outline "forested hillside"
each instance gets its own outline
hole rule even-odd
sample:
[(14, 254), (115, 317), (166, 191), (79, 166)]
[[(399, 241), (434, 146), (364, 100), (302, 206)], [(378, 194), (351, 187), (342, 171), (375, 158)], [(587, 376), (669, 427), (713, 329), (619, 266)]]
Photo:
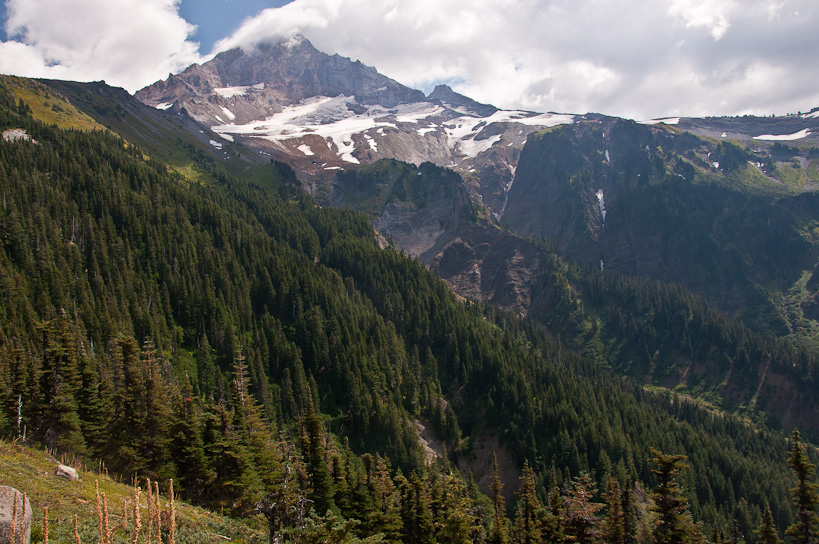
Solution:
[[(681, 396), (652, 392), (602, 371), (583, 351), (553, 340), (541, 326), (496, 309), (458, 300), (434, 274), (395, 249), (380, 249), (369, 221), (361, 213), (321, 207), (295, 187), (290, 169), (272, 164), (268, 190), (226, 174), (218, 164), (199, 156), (195, 182), (111, 133), (59, 129), (34, 120), (27, 105), (0, 90), (0, 129), (21, 128), (30, 138), (0, 141), (0, 278), (3, 294), (0, 304), (0, 428), (3, 434), (104, 461), (111, 472), (159, 479), (176, 478), (184, 498), (241, 515), (256, 511), (268, 516), (272, 536), (302, 527), (312, 511), (361, 538), (380, 533), (390, 542), (479, 541), (498, 532), (507, 513), (520, 530), (534, 512), (569, 536), (583, 534), (567, 520), (578, 497), (603, 499), (589, 489), (603, 486), (606, 477), (646, 499), (643, 490), (657, 486), (656, 469), (671, 462), (656, 451), (687, 455), (692, 469), (679, 474), (694, 519), (726, 532), (736, 518), (740, 534), (753, 541), (767, 501), (780, 532), (793, 521), (786, 435), (702, 407)], [(496, 523), (488, 512), (494, 507), (455, 466), (467, 466), (486, 437), (497, 437), (523, 472), (520, 480), (503, 482), (509, 488), (520, 486), (520, 509), (505, 512), (496, 499)], [(418, 441), (415, 421), (427, 422), (445, 444), (438, 461), (428, 465)], [(549, 518), (535, 503), (551, 489), (554, 497)], [(652, 517), (640, 517), (650, 533)]]
[(602, 117), (531, 135), (523, 152), (502, 221), (514, 232), (525, 236), (551, 239), (571, 259), (609, 272), (682, 285), (758, 332), (790, 338), (796, 343), (813, 349), (816, 335), (816, 287), (811, 279), (819, 256), (817, 235), (819, 152), (816, 148), (699, 137), (671, 126), (645, 126), (629, 120)]

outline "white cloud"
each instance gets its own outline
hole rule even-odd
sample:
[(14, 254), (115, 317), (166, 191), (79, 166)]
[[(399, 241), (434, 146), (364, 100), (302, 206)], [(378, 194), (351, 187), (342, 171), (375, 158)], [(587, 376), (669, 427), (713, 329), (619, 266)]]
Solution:
[[(232, 35), (217, 43), (216, 51), (302, 33), (320, 50), (357, 59), (406, 85), (428, 91), (438, 83), (449, 83), (455, 90), (480, 101), (511, 109), (584, 113), (590, 111), (645, 119), (672, 115), (763, 114), (805, 111), (819, 105), (815, 74), (819, 72), (819, 3), (814, 0), (630, 0), (623, 2), (592, 0), (296, 0), (280, 8), (271, 8), (247, 19)], [(176, 0), (6, 0), (8, 13), (7, 30), (15, 41), (0, 44), (0, 72), (42, 77), (106, 81), (132, 91), (203, 60), (190, 38), (193, 27), (179, 16)]]
[(6, 31), (15, 41), (0, 43), (0, 72), (33, 77), (50, 77), (85, 81), (105, 79), (109, 84), (123, 87), (132, 92), (143, 86), (200, 60), (198, 44), (187, 40), (195, 29), (177, 14), (177, 3), (173, 0), (6, 0), (7, 14)]
[(819, 4), (812, 0), (742, 0), (688, 0), (634, 0), (627, 2), (602, 2), (598, 0), (412, 0), (297, 0), (281, 8), (271, 8), (248, 20), (231, 36), (216, 45), (218, 51), (300, 31), (320, 50), (357, 59), (406, 85), (429, 91), (436, 83), (447, 82), (458, 92), (501, 107), (584, 113), (590, 111), (641, 118), (669, 115), (693, 115), (796, 112), (819, 105), (819, 91), (811, 74), (819, 72), (819, 32)]
[(672, 0), (671, 5), (668, 10), (669, 14), (685, 21), (686, 27), (691, 28), (701, 27), (708, 30), (715, 41), (721, 39), (731, 26), (729, 19), (730, 14), (738, 7), (734, 1), (730, 0)]

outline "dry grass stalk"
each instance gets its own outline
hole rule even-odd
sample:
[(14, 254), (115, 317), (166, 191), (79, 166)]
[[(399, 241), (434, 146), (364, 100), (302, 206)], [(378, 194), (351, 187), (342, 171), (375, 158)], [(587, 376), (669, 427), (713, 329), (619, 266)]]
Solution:
[(114, 529), (126, 529), (128, 524), (128, 505), (127, 500), (123, 500), (122, 505), (122, 518), (120, 524)]
[(169, 544), (175, 544), (175, 518), (176, 516), (175, 507), (173, 485), (173, 479), (169, 479), (169, 488), (168, 492), (170, 501), (170, 517), (169, 540)]
[(147, 478), (147, 492), (148, 514), (147, 540), (147, 544), (151, 544), (152, 533), (153, 523), (153, 504), (152, 487), (151, 480)]
[(43, 513), (43, 544), (48, 544), (49, 531), (48, 522), (48, 506), (45, 506)]
[(79, 534), (78, 529), (78, 523), (77, 516), (78, 515), (74, 514), (73, 519), (73, 534), (76, 544), (82, 544)]
[(104, 544), (111, 544), (112, 540), (112, 534), (109, 526), (108, 513), (108, 508), (106, 495), (103, 491), (101, 494), (102, 502), (102, 519), (104, 535)]
[(159, 489), (158, 482), (154, 482), (154, 515), (156, 526), (157, 541), (161, 543), (161, 523), (159, 493)]
[(106, 544), (104, 528), (103, 524), (102, 501), (99, 489), (98, 480), (95, 480), (95, 489), (96, 509), (96, 513), (98, 521), (98, 526), (99, 540), (100, 544)]
[(22, 514), (19, 518), (19, 528), (17, 532), (19, 538), (22, 543), (25, 539), (25, 531), (24, 531), (26, 512), (26, 508), (27, 496), (24, 491), (22, 498)]
[[(11, 542), (16, 544), (17, 540), (17, 528), (18, 508), (17, 504), (18, 497), (18, 493), (15, 489), (13, 508), (12, 525), (12, 538)], [(23, 506), (25, 510), (25, 501), (23, 501)]]
[(134, 526), (131, 541), (132, 544), (136, 544), (139, 534), (141, 527), (141, 523), (139, 503), (140, 493), (141, 489), (138, 485), (135, 490), (133, 506), (134, 510), (133, 514), (134, 522)]

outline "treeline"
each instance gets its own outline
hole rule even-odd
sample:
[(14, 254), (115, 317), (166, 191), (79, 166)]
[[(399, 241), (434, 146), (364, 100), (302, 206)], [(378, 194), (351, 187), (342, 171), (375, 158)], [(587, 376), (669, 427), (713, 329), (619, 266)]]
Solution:
[[(778, 528), (792, 523), (784, 436), (755, 430), (738, 420), (706, 411), (682, 397), (649, 393), (633, 383), (612, 378), (575, 351), (552, 341), (541, 327), (498, 310), (457, 301), (440, 280), (395, 249), (379, 250), (369, 221), (355, 212), (321, 208), (286, 182), (293, 175), (280, 167), (277, 194), (227, 176), (216, 163), (200, 164), (211, 183), (193, 184), (112, 134), (61, 131), (36, 122), (21, 103), (0, 92), (0, 128), (24, 128), (36, 141), (0, 142), (0, 280), (4, 294), (0, 306), (0, 432), (104, 460), (110, 471), (178, 481), (184, 498), (244, 513), (270, 505), (302, 505), (287, 512), (331, 511), (364, 524), (356, 535), (382, 532), (369, 511), (355, 514), (343, 504), (380, 504), (382, 514), (396, 509), (372, 498), (378, 469), (417, 502), (433, 494), (435, 480), (466, 489), (441, 495), (480, 505), (481, 495), (452, 471), (445, 461), (468, 461), (472, 445), (495, 434), (515, 452), (520, 467), (527, 459), (539, 494), (587, 473), (598, 482), (608, 475), (620, 482), (652, 482), (650, 446), (687, 454), (698, 471), (682, 476), (692, 514), (712, 526), (725, 526), (736, 518), (741, 534), (752, 535), (768, 501)], [(429, 469), (418, 443), (414, 420), (427, 420), (445, 443), (442, 467)], [(404, 519), (399, 539), (411, 543), (411, 523)], [(353, 495), (364, 481), (371, 499)]]

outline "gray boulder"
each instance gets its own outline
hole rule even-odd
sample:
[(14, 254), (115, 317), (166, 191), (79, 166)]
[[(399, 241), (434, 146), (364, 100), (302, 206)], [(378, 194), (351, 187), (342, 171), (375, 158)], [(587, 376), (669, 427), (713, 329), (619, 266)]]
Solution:
[(56, 476), (64, 478), (70, 481), (75, 481), (79, 480), (77, 470), (71, 467), (61, 464), (59, 464), (56, 470)]
[[(30, 544), (30, 539), (32, 515), (32, 509), (27, 497), (25, 501), (25, 510), (23, 507), (23, 494), (12, 487), (6, 486), (0, 486), (0, 544), (12, 544), (12, 536), (14, 532), (12, 525), (14, 514), (14, 504), (16, 495), (17, 509), (16, 529), (18, 534), (15, 544), (22, 542), (25, 544)], [(19, 534), (22, 518), (22, 530), (23, 538), (20, 539)]]

